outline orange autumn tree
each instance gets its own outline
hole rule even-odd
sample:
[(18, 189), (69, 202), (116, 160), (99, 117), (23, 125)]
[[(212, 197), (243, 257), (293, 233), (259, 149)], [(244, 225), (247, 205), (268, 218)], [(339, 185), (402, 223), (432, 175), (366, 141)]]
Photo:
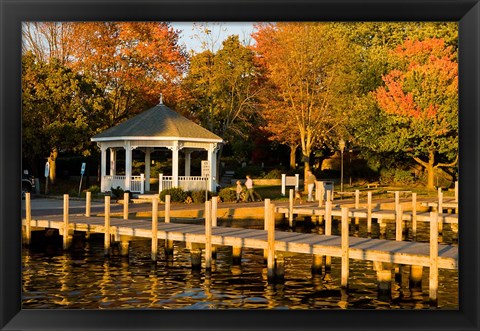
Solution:
[(348, 50), (348, 45), (342, 37), (327, 23), (303, 23), (287, 23), (263, 24), (256, 26), (256, 31), (253, 36), (256, 42), (256, 49), (258, 56), (258, 61), (265, 66), (269, 89), (261, 104), (265, 118), (267, 122), (266, 128), (271, 131), (273, 139), (285, 144), (291, 139), (291, 134), (297, 137), (298, 144), (301, 148), (306, 173), (310, 169), (309, 159), (314, 148), (323, 146), (335, 138), (347, 118), (344, 114), (348, 108), (349, 97), (346, 91), (349, 87), (352, 77), (348, 72), (352, 62), (351, 54)]
[(442, 39), (427, 39), (423, 41), (407, 40), (395, 49), (391, 54), (398, 67), (383, 77), (384, 85), (375, 91), (374, 95), (379, 107), (384, 113), (386, 119), (385, 132), (378, 138), (378, 151), (405, 152), (427, 171), (427, 188), (434, 188), (435, 169), (442, 167), (450, 167), (455, 166), (458, 160), (458, 65), (456, 61), (456, 53), (452, 47), (447, 47)]
[(69, 65), (77, 71), (92, 77), (103, 90), (104, 96), (111, 102), (106, 125), (111, 126), (158, 102), (161, 92), (163, 96), (163, 101), (170, 104), (174, 103), (180, 92), (179, 83), (186, 69), (187, 61), (186, 53), (183, 47), (178, 44), (178, 34), (169, 23), (153, 22), (80, 22), (70, 23), (72, 32), (67, 36), (70, 53), (70, 61)]

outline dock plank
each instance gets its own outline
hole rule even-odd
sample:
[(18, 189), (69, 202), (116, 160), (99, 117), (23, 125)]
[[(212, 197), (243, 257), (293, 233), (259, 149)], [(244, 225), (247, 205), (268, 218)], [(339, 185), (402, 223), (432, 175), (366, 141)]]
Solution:
[[(363, 260), (429, 266), (429, 243), (401, 241), (396, 241), (380, 239), (349, 237), (350, 258)], [(293, 253), (313, 254), (326, 255), (336, 257), (341, 257), (341, 237), (306, 233), (275, 231), (275, 250)], [(252, 229), (216, 226), (212, 228), (212, 244), (243, 247), (248, 248), (267, 249), (267, 231), (258, 229)], [(158, 239), (163, 239), (201, 243), (206, 243), (205, 230), (204, 225), (173, 223), (158, 223)], [(116, 234), (121, 235), (148, 238), (152, 238), (151, 220), (128, 220), (111, 218), (111, 227)], [(70, 217), (69, 223), (72, 228), (85, 231), (96, 232), (105, 232), (103, 217), (87, 217), (80, 215)], [(452, 269), (458, 269), (458, 246), (438, 244), (439, 268)], [(63, 223), (61, 216), (49, 216), (44, 219), (35, 219), (31, 221), (32, 227), (62, 229)]]

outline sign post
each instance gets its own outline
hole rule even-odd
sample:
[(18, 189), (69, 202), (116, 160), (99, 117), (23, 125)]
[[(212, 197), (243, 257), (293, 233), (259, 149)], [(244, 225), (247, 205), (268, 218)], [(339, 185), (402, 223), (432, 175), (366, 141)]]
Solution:
[(203, 177), (207, 177), (206, 184), (206, 191), (205, 195), (206, 199), (205, 201), (208, 201), (208, 194), (210, 178), (210, 165), (208, 160), (202, 160), (201, 163), (201, 176)]
[(86, 163), (84, 162), (83, 161), (81, 168), (81, 177), (79, 187), (78, 195), (80, 198), (82, 184), (83, 176), (85, 172)]
[(45, 194), (48, 194), (48, 181), (50, 169), (49, 162), (47, 161), (45, 165), (45, 169), (44, 174), (46, 182), (45, 187)]

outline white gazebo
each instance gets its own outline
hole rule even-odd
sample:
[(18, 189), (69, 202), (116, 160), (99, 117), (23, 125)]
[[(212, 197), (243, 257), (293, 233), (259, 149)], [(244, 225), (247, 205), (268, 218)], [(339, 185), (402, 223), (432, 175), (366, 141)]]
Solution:
[[(216, 190), (218, 180), (216, 170), (217, 153), (224, 140), (216, 135), (165, 106), (161, 100), (158, 105), (141, 113), (130, 119), (104, 131), (91, 138), (92, 142), (96, 142), (101, 151), (101, 188), (102, 192), (110, 191), (111, 187), (120, 187), (131, 192), (142, 193), (150, 190), (150, 173), (151, 153), (159, 149), (168, 148), (172, 153), (172, 176), (159, 176), (159, 190), (174, 187), (180, 187), (186, 190), (201, 190), (207, 188), (212, 191)], [(206, 151), (206, 162), (202, 162), (203, 166), (201, 176), (191, 176), (191, 153), (195, 151)], [(138, 176), (132, 176), (132, 150), (140, 150), (144, 153), (145, 173)], [(116, 169), (117, 150), (125, 149), (125, 175), (117, 175)], [(183, 176), (179, 176), (179, 159), (183, 155), (185, 167)], [(107, 175), (107, 152), (110, 156), (109, 173)]]

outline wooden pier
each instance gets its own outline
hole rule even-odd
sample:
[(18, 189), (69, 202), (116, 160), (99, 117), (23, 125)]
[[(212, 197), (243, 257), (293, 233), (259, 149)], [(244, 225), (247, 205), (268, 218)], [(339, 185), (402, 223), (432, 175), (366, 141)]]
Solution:
[[(202, 260), (197, 257), (205, 249), (205, 268), (209, 270), (214, 246), (232, 246), (240, 255), (242, 247), (264, 250), (267, 259), (268, 277), (271, 282), (278, 277), (283, 277), (283, 253), (292, 253), (311, 254), (316, 262), (322, 256), (342, 258), (342, 287), (348, 287), (348, 259), (365, 260), (389, 264), (407, 265), (430, 268), (430, 299), (435, 303), (438, 284), (438, 268), (449, 269), (458, 269), (458, 246), (438, 244), (438, 228), (437, 212), (430, 213), (430, 243), (410, 242), (406, 241), (351, 237), (348, 232), (348, 219), (357, 216), (360, 211), (351, 210), (347, 207), (340, 208), (342, 227), (341, 236), (330, 235), (331, 231), (324, 235), (279, 231), (275, 230), (275, 212), (284, 212), (283, 208), (277, 208), (267, 199), (265, 203), (265, 230), (225, 227), (216, 226), (217, 197), (205, 203), (205, 225), (170, 223), (168, 218), (163, 222), (158, 222), (158, 199), (152, 201), (152, 220), (133, 220), (110, 217), (110, 197), (105, 198), (105, 216), (85, 216), (90, 214), (88, 198), (86, 213), (81, 215), (68, 215), (68, 195), (64, 195), (64, 214), (57, 216), (42, 216), (37, 219), (32, 219), (30, 209), (30, 195), (26, 195), (26, 218), (22, 220), (25, 241), (27, 245), (31, 237), (30, 230), (37, 228), (57, 228), (63, 237), (64, 249), (69, 249), (74, 231), (81, 231), (87, 233), (101, 233), (105, 235), (105, 255), (110, 254), (111, 241), (120, 243), (121, 254), (128, 255), (128, 243), (133, 237), (152, 239), (152, 260), (156, 262), (159, 238), (165, 240), (165, 244), (175, 241), (186, 242), (192, 253), (192, 266), (199, 268)], [(337, 215), (337, 209), (331, 209), (331, 215)], [(422, 219), (426, 220), (427, 215), (422, 215)]]

